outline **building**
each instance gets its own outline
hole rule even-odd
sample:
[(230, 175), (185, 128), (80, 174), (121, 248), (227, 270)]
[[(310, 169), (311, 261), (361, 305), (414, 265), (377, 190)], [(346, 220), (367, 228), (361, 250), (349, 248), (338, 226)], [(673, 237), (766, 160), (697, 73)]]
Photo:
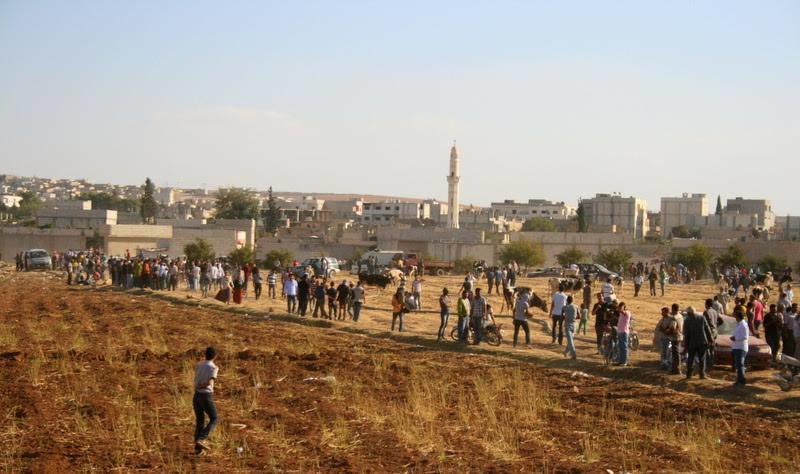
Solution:
[(19, 203), (23, 197), (14, 195), (6, 194), (2, 194), (4, 195), (0, 195), (0, 200), (5, 207), (8, 208), (15, 207), (19, 207)]
[(459, 183), (460, 179), (459, 172), (459, 160), (458, 151), (454, 142), (450, 152), (450, 157), (449, 174), (447, 178), (448, 186), (448, 206), (449, 210), (448, 229), (459, 229), (459, 213), (460, 209), (459, 200)]
[(649, 225), (646, 201), (635, 197), (624, 197), (618, 194), (597, 194), (593, 197), (581, 200), (585, 211), (587, 225), (593, 226), (610, 227), (614, 232), (622, 231), (633, 234), (634, 238), (643, 239), (649, 231)]
[(708, 215), (708, 200), (705, 194), (694, 194), (683, 193), (681, 197), (661, 197), (660, 224), (662, 236), (668, 237), (671, 236), (672, 228), (683, 225), (689, 225), (690, 220)]
[(786, 240), (796, 240), (800, 239), (800, 216), (790, 216), (780, 216), (776, 218), (776, 228), (781, 228), (776, 231), (776, 237)]
[(153, 196), (156, 201), (157, 202), (162, 205), (168, 206), (172, 205), (175, 201), (175, 190), (170, 187), (166, 187), (162, 188), (158, 188), (154, 191)]
[(323, 210), (330, 212), (333, 219), (350, 220), (357, 220), (363, 213), (363, 209), (364, 203), (362, 199), (356, 198), (357, 199), (344, 200), (340, 201), (326, 200), (324, 203)]
[(727, 199), (726, 212), (732, 213), (735, 212), (744, 215), (757, 215), (758, 228), (765, 230), (771, 230), (775, 224), (775, 215), (771, 207), (771, 201), (764, 199), (745, 199), (741, 197), (737, 197), (734, 199)]
[(554, 202), (542, 199), (531, 199), (526, 203), (517, 203), (513, 200), (507, 200), (491, 203), (490, 208), (494, 217), (503, 217), (508, 220), (518, 218), (524, 220), (534, 217), (543, 217), (551, 219), (568, 219), (576, 216), (576, 210), (574, 207), (567, 205), (563, 202)]
[(410, 221), (424, 219), (430, 219), (430, 205), (424, 203), (400, 201), (401, 200), (388, 200), (376, 202), (367, 202), (363, 203), (363, 210), (358, 222), (367, 225), (387, 225), (395, 223), (399, 221)]
[(117, 224), (117, 211), (110, 210), (75, 209), (43, 208), (37, 211), (36, 216), (36, 222), (38, 226), (49, 226), (54, 228), (75, 229), (95, 229), (103, 225), (113, 225)]

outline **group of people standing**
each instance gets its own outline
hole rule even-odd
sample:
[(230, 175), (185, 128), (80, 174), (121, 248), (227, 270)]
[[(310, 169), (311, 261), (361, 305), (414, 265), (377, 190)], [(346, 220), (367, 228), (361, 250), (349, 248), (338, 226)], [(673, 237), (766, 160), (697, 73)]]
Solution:
[(298, 279), (295, 274), (290, 272), (285, 278), (282, 285), (282, 297), (286, 299), (288, 313), (304, 317), (310, 312), (312, 317), (319, 317), (331, 320), (344, 320), (348, 318), (357, 323), (365, 300), (365, 289), (361, 281), (355, 282), (349, 282), (344, 279), (337, 286), (333, 279), (313, 277), (307, 273), (302, 274)]

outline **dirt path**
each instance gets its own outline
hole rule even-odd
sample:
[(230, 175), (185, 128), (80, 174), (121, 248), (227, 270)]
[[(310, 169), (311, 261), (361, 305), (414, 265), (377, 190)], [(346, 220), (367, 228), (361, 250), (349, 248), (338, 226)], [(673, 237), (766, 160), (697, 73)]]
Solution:
[[(730, 402), (617, 379), (586, 375), (529, 361), (526, 354), (476, 354), (451, 345), (440, 351), (425, 338), (398, 343), (364, 327), (368, 334), (323, 327), (328, 323), (289, 324), (276, 317), (249, 316), (123, 292), (67, 288), (60, 279), (48, 273), (20, 274), (0, 274), (0, 363), (5, 383), (0, 386), (0, 413), (5, 418), (0, 433), (0, 460), (5, 470), (42, 472), (121, 468), (166, 471), (206, 470), (315, 472), (320, 471), (598, 472), (603, 469), (638, 471), (790, 471), (800, 464), (799, 451), (784, 449), (795, 444), (800, 415), (763, 406)], [(192, 452), (191, 376), (201, 348), (212, 343), (221, 352), (217, 401), (222, 421), (214, 437), (213, 455), (197, 458)]]

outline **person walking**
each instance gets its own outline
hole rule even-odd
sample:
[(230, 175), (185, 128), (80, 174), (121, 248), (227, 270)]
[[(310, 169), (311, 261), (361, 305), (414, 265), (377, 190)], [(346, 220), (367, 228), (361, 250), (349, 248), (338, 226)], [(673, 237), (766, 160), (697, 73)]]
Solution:
[(296, 281), (294, 273), (290, 273), (287, 280), (284, 283), (283, 287), (283, 291), (286, 297), (287, 303), (287, 310), (290, 315), (295, 312), (297, 304), (297, 300), (298, 282)]
[(494, 284), (495, 276), (495, 272), (493, 268), (491, 268), (486, 271), (486, 275), (488, 287), (488, 294), (491, 295)]
[(689, 306), (686, 311), (687, 315), (683, 323), (684, 346), (687, 353), (687, 364), (686, 379), (691, 379), (695, 360), (698, 360), (698, 368), (699, 376), (702, 380), (706, 378), (706, 356), (708, 351), (708, 347), (713, 341), (713, 336), (707, 320), (704, 316), (696, 314), (694, 307)]
[(780, 308), (775, 304), (771, 304), (769, 308), (769, 312), (765, 315), (763, 321), (765, 338), (772, 351), (772, 358), (773, 362), (777, 361), (778, 353), (780, 349), (781, 337), (783, 322), (783, 306), (779, 304)]
[(461, 297), (458, 301), (457, 305), (458, 325), (458, 334), (460, 342), (467, 342), (468, 336), (468, 326), (469, 308), (472, 306), (468, 297), (468, 293), (466, 290), (462, 292)]
[(567, 298), (566, 303), (562, 311), (565, 329), (567, 344), (564, 354), (565, 356), (569, 355), (573, 360), (577, 358), (574, 342), (575, 326), (576, 319), (580, 317), (580, 309), (573, 302), (573, 296), (569, 295)]
[(531, 344), (529, 327), (527, 317), (532, 316), (530, 312), (529, 297), (527, 292), (519, 292), (517, 296), (517, 300), (514, 305), (514, 315), (513, 322), (514, 326), (513, 347), (516, 347), (520, 328), (524, 330), (526, 347)]
[[(196, 424), (194, 437), (196, 454), (211, 449), (208, 439), (218, 422), (218, 416), (213, 396), (214, 390), (214, 383), (218, 375), (219, 370), (213, 361), (217, 358), (217, 353), (214, 347), (210, 346), (205, 349), (205, 360), (197, 364), (195, 368), (194, 385), (193, 408), (196, 420)], [(207, 415), (209, 424), (204, 423)]]
[(624, 302), (620, 302), (617, 306), (617, 312), (618, 316), (616, 329), (617, 333), (619, 351), (618, 359), (615, 363), (615, 365), (624, 366), (628, 366), (628, 345), (630, 329), (631, 315), (630, 311), (627, 310)]
[(262, 276), (258, 267), (256, 265), (252, 270), (252, 275), (251, 273), (253, 284), (255, 300), (258, 301), (262, 293), (262, 287), (263, 283)]
[(479, 345), (482, 339), (483, 329), (483, 323), (487, 310), (487, 301), (481, 294), (481, 288), (476, 288), (474, 297), (471, 303), (470, 312), (470, 316), (475, 338), (474, 344)]
[(343, 280), (337, 288), (337, 294), (336, 296), (338, 304), (338, 320), (345, 320), (347, 311), (348, 301), (350, 297), (350, 288), (347, 284), (347, 280)]
[(745, 375), (745, 363), (748, 350), (749, 349), (748, 342), (750, 331), (743, 312), (737, 309), (734, 314), (737, 324), (733, 334), (730, 338), (732, 342), (732, 354), (736, 376), (736, 381), (733, 386), (742, 386), (746, 384)]
[(440, 324), (437, 335), (437, 342), (441, 342), (445, 335), (445, 331), (448, 323), (450, 312), (450, 301), (448, 296), (449, 292), (447, 288), (443, 288), (441, 296), (439, 297), (440, 311)]
[(277, 275), (275, 271), (271, 270), (268, 275), (267, 279), (268, 287), (268, 296), (272, 299), (276, 299), (276, 291)]
[(662, 268), (660, 274), (659, 280), (661, 295), (662, 297), (665, 296), (665, 287), (668, 277), (668, 273), (667, 275), (666, 269)]
[(405, 297), (403, 288), (398, 288), (392, 299), (392, 320), (391, 331), (395, 331), (395, 324), (399, 318), (399, 332), (403, 332), (403, 316), (406, 310), (405, 303)]
[(670, 309), (664, 306), (661, 310), (661, 318), (657, 324), (654, 333), (654, 345), (660, 352), (660, 359), (661, 367), (665, 370), (670, 370), (672, 365), (671, 361), (670, 346), (670, 342), (675, 333), (676, 320), (670, 314)]
[(567, 298), (566, 294), (563, 291), (563, 285), (559, 285), (558, 291), (553, 294), (551, 300), (552, 302), (549, 315), (552, 323), (551, 335), (553, 345), (556, 341), (557, 336), (559, 345), (563, 345), (563, 309), (566, 304)]
[(300, 316), (304, 317), (306, 314), (310, 297), (310, 285), (308, 281), (308, 275), (304, 274), (301, 278), (297, 286), (298, 310)]
[(634, 297), (638, 297), (638, 295), (641, 289), (644, 279), (643, 275), (639, 273), (637, 273), (634, 277), (633, 281), (634, 283)]
[(705, 310), (703, 315), (707, 322), (711, 331), (712, 337), (708, 345), (708, 360), (712, 366), (715, 359), (715, 342), (718, 335), (718, 326), (723, 322), (719, 312), (714, 304), (714, 300), (709, 298), (705, 302)]
[(657, 296), (656, 287), (656, 283), (658, 279), (658, 276), (655, 269), (656, 268), (652, 268), (649, 273), (648, 276), (649, 288), (650, 292), (650, 296)]
[(422, 282), (419, 276), (417, 275), (412, 283), (412, 295), (415, 302), (415, 309), (420, 312), (421, 309), (421, 300), (422, 286)]
[(319, 314), (321, 318), (326, 318), (326, 312), (325, 308), (326, 300), (326, 289), (324, 281), (317, 280), (316, 284), (314, 288), (314, 308), (312, 316), (316, 318)]
[(352, 318), (354, 322), (358, 322), (363, 304), (365, 300), (365, 291), (362, 282), (358, 281), (356, 285), (351, 290), (351, 298), (353, 309), (353, 316)]

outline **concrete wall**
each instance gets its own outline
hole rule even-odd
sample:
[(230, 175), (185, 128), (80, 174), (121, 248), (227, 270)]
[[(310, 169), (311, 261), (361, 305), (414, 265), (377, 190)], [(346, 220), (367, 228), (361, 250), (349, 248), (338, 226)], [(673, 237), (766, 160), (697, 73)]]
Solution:
[(27, 227), (0, 227), (0, 257), (5, 261), (13, 261), (15, 255), (20, 252), (32, 248), (40, 248), (49, 251), (64, 251), (72, 249), (86, 249), (86, 236), (83, 230), (73, 229), (39, 229)]
[(175, 227), (172, 232), (173, 234), (171, 239), (159, 241), (159, 248), (167, 248), (167, 254), (171, 257), (179, 257), (184, 255), (184, 247), (199, 237), (209, 242), (213, 248), (216, 255), (221, 256), (227, 255), (237, 248), (237, 231), (225, 229), (201, 228), (189, 228)]

